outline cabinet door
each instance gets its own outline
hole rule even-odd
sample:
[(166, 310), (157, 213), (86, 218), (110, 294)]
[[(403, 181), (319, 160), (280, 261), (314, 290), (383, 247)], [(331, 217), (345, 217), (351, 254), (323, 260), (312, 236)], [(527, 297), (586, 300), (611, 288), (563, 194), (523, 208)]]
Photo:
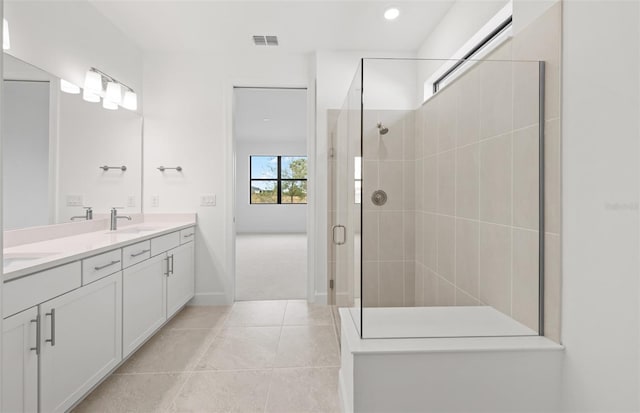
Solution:
[(42, 304), (40, 310), (41, 317), (40, 402), (42, 412), (61, 412), (67, 410), (116, 366), (122, 358), (122, 273), (119, 272)]
[(158, 329), (166, 320), (166, 283), (167, 261), (166, 254), (162, 254), (125, 269), (123, 273), (123, 357), (126, 357)]
[(194, 243), (190, 242), (174, 249), (168, 252), (170, 270), (167, 279), (167, 318), (172, 316), (194, 296), (195, 290), (194, 257)]
[(37, 412), (38, 394), (38, 357), (36, 349), (37, 343), (37, 322), (38, 310), (36, 306), (3, 320), (2, 339), (2, 388), (3, 392), (1, 412)]

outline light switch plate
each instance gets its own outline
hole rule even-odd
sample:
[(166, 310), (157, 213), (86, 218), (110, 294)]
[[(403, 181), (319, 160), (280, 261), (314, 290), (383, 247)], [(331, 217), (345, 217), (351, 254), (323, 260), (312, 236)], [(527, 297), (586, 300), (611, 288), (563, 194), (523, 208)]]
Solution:
[(136, 199), (135, 195), (129, 195), (127, 199), (127, 207), (135, 207), (136, 205)]
[(67, 195), (66, 200), (66, 205), (69, 206), (79, 206), (79, 207), (83, 206), (83, 199), (82, 195)]
[(159, 195), (152, 195), (151, 198), (151, 207), (157, 208), (158, 206), (159, 208)]
[(209, 207), (217, 205), (216, 204), (216, 195), (214, 194), (202, 194), (200, 197), (200, 205), (203, 206)]

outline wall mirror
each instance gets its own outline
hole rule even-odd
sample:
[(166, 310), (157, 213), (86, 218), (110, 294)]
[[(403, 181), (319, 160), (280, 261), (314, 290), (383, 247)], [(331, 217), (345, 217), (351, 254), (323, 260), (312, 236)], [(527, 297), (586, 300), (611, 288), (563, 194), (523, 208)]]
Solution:
[[(138, 113), (120, 108), (116, 110), (104, 109), (100, 103), (91, 103), (83, 100), (82, 95), (61, 92), (59, 78), (4, 52), (2, 118), (1, 130), (2, 136), (3, 222), (5, 231), (43, 225), (72, 222), (71, 218), (85, 216), (84, 207), (92, 207), (94, 215), (108, 213), (111, 207), (123, 207), (122, 213), (140, 213), (142, 196), (142, 117)], [(73, 223), (84, 219), (76, 218)]]

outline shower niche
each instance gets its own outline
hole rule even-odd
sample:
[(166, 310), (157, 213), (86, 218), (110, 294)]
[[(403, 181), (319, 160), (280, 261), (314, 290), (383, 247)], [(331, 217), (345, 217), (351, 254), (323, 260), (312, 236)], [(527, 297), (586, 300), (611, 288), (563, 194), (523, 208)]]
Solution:
[[(362, 59), (341, 110), (337, 112), (330, 132), (332, 152), (329, 162), (330, 195), (329, 234), (330, 303), (347, 309), (361, 338), (481, 337), (486, 336), (543, 336), (544, 280), (544, 174), (544, 62), (500, 60), (509, 54), (498, 48), (488, 60), (467, 61), (431, 94), (432, 85), (420, 76), (448, 63), (442, 60), (396, 59)], [(425, 100), (425, 87), (431, 95)]]

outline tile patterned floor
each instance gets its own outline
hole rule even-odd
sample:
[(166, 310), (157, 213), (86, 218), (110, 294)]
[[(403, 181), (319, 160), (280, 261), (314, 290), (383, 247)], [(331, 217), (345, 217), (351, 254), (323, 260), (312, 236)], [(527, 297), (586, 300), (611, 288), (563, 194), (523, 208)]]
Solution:
[(77, 407), (74, 412), (271, 412), (285, 413), (338, 412), (338, 385), (339, 349), (330, 307), (309, 305), (304, 301), (249, 301), (236, 303), (230, 307), (187, 307), (183, 310)]

